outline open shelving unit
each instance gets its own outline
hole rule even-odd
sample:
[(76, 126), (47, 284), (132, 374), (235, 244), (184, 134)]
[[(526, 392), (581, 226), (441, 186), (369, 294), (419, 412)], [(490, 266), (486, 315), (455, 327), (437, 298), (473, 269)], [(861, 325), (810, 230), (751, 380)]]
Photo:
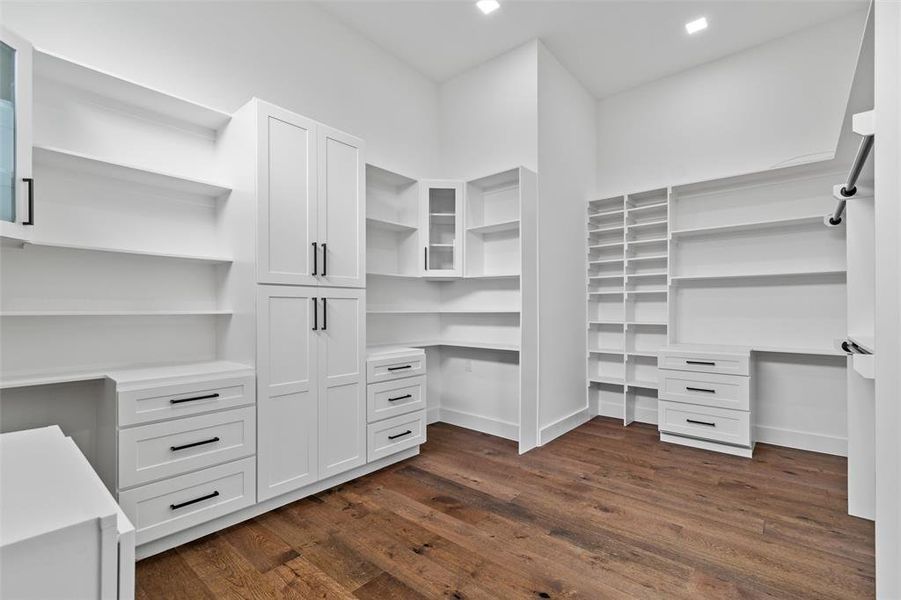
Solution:
[(620, 414), (627, 425), (635, 419), (636, 410), (650, 413), (649, 400), (656, 398), (656, 349), (666, 343), (668, 322), (668, 265), (669, 209), (667, 188), (647, 192), (593, 200), (588, 203), (588, 275), (588, 383), (590, 400), (604, 407), (604, 414)]

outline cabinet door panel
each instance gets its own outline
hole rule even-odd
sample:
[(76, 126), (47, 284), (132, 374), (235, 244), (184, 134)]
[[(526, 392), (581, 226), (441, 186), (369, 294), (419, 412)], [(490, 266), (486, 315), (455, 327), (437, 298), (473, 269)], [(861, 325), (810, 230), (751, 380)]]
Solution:
[(332, 476), (365, 463), (365, 292), (361, 290), (333, 289), (319, 291), (327, 300), (326, 326), (320, 336), (319, 434), (320, 438), (319, 474), (321, 479)]
[(316, 180), (317, 148), (316, 144), (317, 126), (315, 122), (261, 102), (259, 118), (259, 168), (258, 183), (259, 205), (259, 253), (258, 280), (263, 283), (317, 285), (317, 279), (313, 274), (316, 268), (313, 244), (317, 239), (318, 214)]
[(319, 266), (324, 274), (320, 279), (323, 285), (349, 287), (365, 287), (365, 220), (364, 216), (365, 186), (365, 166), (362, 140), (320, 125), (319, 150), (319, 230), (322, 241), (328, 243)]
[(463, 232), (463, 221), (464, 206), (462, 181), (422, 181), (420, 185), (420, 239), (423, 250), (422, 274), (429, 277), (440, 277), (457, 278), (463, 276), (463, 267), (462, 263), (464, 247)]
[(318, 352), (319, 338), (314, 326), (315, 289), (277, 286), (260, 286), (258, 301), (258, 456), (258, 497), (261, 501), (313, 483), (318, 479), (318, 405), (319, 385)]
[(33, 216), (28, 200), (30, 191), (27, 179), (32, 178), (32, 47), (27, 41), (4, 28), (0, 27), (0, 108), (0, 180), (0, 237), (22, 240), (31, 239)]

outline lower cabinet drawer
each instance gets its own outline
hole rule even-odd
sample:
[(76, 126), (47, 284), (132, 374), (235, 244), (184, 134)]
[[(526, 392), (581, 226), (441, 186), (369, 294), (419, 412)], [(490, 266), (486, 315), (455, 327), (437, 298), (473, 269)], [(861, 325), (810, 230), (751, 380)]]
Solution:
[(395, 453), (421, 444), (426, 441), (426, 420), (425, 411), (419, 412), (392, 418), (367, 426), (368, 452), (367, 457), (369, 462), (388, 456)]
[(418, 376), (405, 379), (371, 384), (367, 388), (367, 418), (370, 423), (379, 420), (425, 409), (426, 401), (426, 376)]
[(407, 354), (401, 354), (385, 357), (368, 357), (367, 362), (367, 380), (369, 384), (426, 374), (426, 359), (425, 354), (421, 349)]
[(141, 389), (117, 392), (119, 426), (126, 426), (184, 417), (252, 404), (254, 400), (254, 391), (255, 381), (253, 377), (237, 377), (217, 378), (197, 383), (160, 386), (151, 386)]
[(255, 454), (255, 406), (119, 430), (118, 488), (122, 489), (177, 475)]
[(727, 375), (658, 369), (659, 398), (672, 401), (700, 405), (738, 410), (750, 410), (749, 377), (734, 375)]
[(658, 426), (660, 431), (668, 433), (682, 435), (705, 440), (716, 441), (744, 447), (751, 447), (750, 426), (750, 412), (723, 409), (658, 400)]
[(136, 544), (141, 544), (169, 535), (255, 504), (255, 456), (241, 460), (139, 487), (119, 493), (119, 504), (136, 528)]

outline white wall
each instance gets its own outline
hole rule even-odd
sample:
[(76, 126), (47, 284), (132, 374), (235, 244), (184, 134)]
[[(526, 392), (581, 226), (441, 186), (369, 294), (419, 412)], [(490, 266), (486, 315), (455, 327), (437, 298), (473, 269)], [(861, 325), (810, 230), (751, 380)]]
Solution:
[(538, 42), (532, 41), (509, 52), (490, 60), (443, 83), (439, 88), (440, 168), (435, 177), (470, 179), (524, 165), (535, 172), (538, 163), (537, 70)]
[(437, 85), (345, 26), (309, 2), (101, 2), (74, 3), (3, 2), (3, 23), (42, 48), (173, 94), (231, 112), (255, 95), (366, 139), (368, 161), (402, 172), (427, 173), (435, 167), (437, 155)]
[[(831, 157), (835, 150), (856, 63), (866, 13), (864, 9), (833, 21), (601, 100), (597, 105), (597, 162), (598, 192), (604, 195), (643, 190), (678, 183), (703, 180)], [(704, 43), (701, 37), (690, 42)]]
[(539, 416), (540, 440), (542, 444), (590, 418), (586, 388), (585, 330), (586, 326), (585, 277), (586, 202), (595, 187), (595, 99), (559, 62), (540, 42), (538, 48), (538, 153), (539, 187), (538, 221), (539, 225), (538, 251), (539, 263)]

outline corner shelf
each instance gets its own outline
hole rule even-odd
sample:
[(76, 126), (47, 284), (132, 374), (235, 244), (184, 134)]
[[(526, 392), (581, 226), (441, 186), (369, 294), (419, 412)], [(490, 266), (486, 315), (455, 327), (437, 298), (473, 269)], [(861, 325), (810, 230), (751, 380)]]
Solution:
[(185, 193), (217, 198), (222, 198), (231, 191), (230, 187), (205, 180), (148, 169), (138, 166), (53, 147), (34, 145), (34, 162), (43, 163), (109, 178), (124, 180), (144, 185)]
[[(672, 237), (684, 237), (755, 230), (762, 229), (823, 224), (823, 214), (817, 214), (791, 218), (755, 221), (722, 225), (680, 229), (671, 232)], [(824, 231), (828, 229), (824, 225)]]
[(76, 244), (47, 241), (27, 240), (21, 246), (26, 249), (31, 246), (38, 247), (82, 251), (120, 254), (167, 259), (204, 262), (215, 264), (230, 264), (234, 262), (232, 258), (228, 257), (161, 252), (155, 251)]
[(410, 225), (396, 221), (386, 219), (367, 216), (366, 219), (367, 225), (375, 226), (388, 231), (399, 232), (413, 232), (418, 230), (417, 226)]
[(450, 347), (468, 348), (516, 352), (520, 351), (520, 344), (499, 343), (469, 340), (416, 340), (414, 341), (401, 341), (382, 344), (374, 344), (370, 347), (389, 346), (402, 346), (418, 348), (435, 347), (445, 346)]

